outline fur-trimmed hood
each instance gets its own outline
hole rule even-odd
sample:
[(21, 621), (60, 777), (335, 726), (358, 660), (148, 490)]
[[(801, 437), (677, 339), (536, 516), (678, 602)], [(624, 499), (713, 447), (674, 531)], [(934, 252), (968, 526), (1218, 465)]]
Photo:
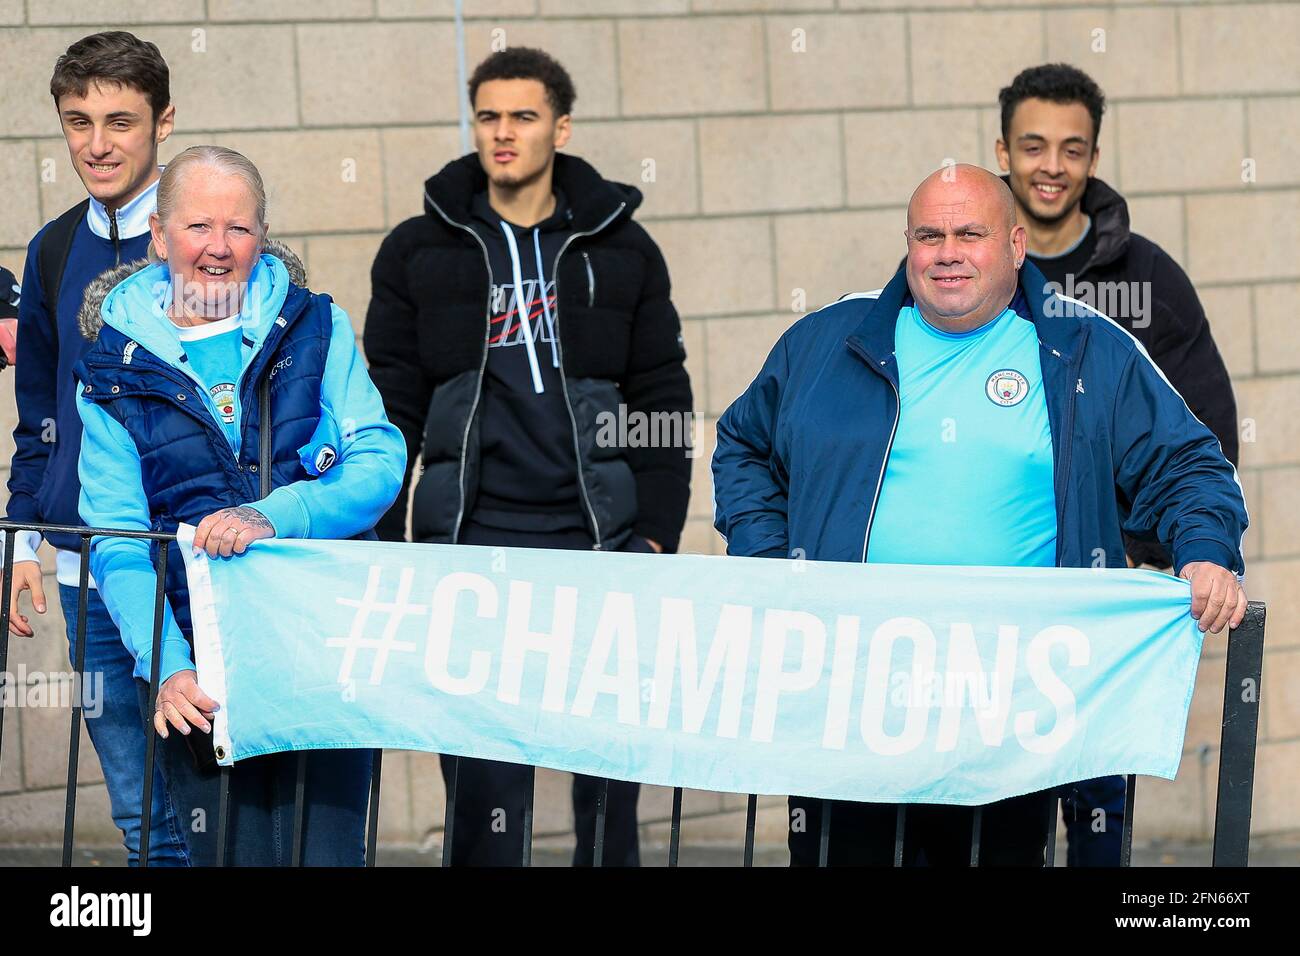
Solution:
[[(119, 265), (102, 273), (87, 284), (78, 316), (78, 327), (83, 337), (91, 341), (96, 340), (104, 322), (102, 311), (103, 303), (113, 289), (126, 279), (148, 267), (160, 262), (150, 244), (148, 258), (139, 259)], [(303, 262), (287, 245), (275, 240), (266, 240), (262, 254), (273, 256), (283, 262), (291, 283), (302, 287), (306, 286), (306, 271)]]

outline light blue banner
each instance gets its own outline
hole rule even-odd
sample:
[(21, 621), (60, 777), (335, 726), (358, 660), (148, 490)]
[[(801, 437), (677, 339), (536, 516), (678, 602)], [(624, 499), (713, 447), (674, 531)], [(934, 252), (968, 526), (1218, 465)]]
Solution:
[(1133, 772), (1172, 779), (1178, 765), (1201, 646), (1186, 581), (1150, 571), (930, 567), (333, 541), (264, 540), (229, 561), (187, 556), (200, 685), (222, 704), (213, 732), (222, 763), (277, 751), (348, 746), (420, 750), (508, 761), (659, 785), (741, 793), (792, 794), (863, 801), (980, 804), (1080, 779)]

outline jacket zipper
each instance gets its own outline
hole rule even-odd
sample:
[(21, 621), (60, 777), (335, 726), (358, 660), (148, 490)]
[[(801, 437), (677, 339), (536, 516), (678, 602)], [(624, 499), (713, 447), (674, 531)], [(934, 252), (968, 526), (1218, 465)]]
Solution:
[[(462, 436), (459, 469), (459, 506), (451, 540), (457, 542), (464, 515), (466, 496), (464, 479), (466, 464), (468, 435), (480, 400), (488, 353), (488, 340), (490, 336), (492, 279), (489, 253), (483, 240), (473, 229), (450, 218), (425, 190), (424, 196), (434, 210), (450, 225), (469, 233), (478, 244), (483, 254), (489, 278), (485, 309), (484, 346), (479, 370), (475, 397)], [(574, 240), (596, 234), (607, 226), (627, 207), (625, 201), (603, 221), (591, 230), (570, 235), (557, 253), (553, 267), (555, 286), (557, 331), (555, 335), (561, 383), (572, 431), (580, 492), (591, 521), (595, 543), (592, 550), (601, 550), (601, 538), (598, 525), (585, 484), (576, 421), (569, 398), (564, 370), (562, 341), (558, 331), (559, 309), (558, 265), (563, 254)]]
[(447, 215), (425, 190), (424, 196), (431, 206), (449, 225), (463, 230), (472, 236), (481, 249), (488, 274), (488, 284), (485, 308), (484, 335), (482, 357), (478, 374), (475, 397), (468, 416), (462, 436), (458, 478), (459, 498), (458, 508), (450, 543), (457, 543), (464, 515), (466, 499), (465, 477), (468, 435), (473, 422), (481, 396), (482, 386), (488, 355), (491, 326), (492, 273), (489, 253), (483, 239), (470, 227), (456, 222)]
[(120, 240), (117, 216), (117, 210), (114, 210), (109, 213), (110, 237), (114, 248), (115, 258), (115, 266), (120, 266), (121, 260)]
[[(561, 384), (571, 424), (580, 491), (591, 521), (594, 540), (593, 550), (602, 550), (602, 539), (598, 523), (586, 488), (577, 426), (568, 392), (563, 357), (559, 284), (559, 264), (562, 256), (572, 242), (579, 238), (590, 237), (607, 227), (627, 206), (624, 200), (606, 219), (589, 231), (572, 234), (567, 238), (555, 257), (553, 269), (556, 305), (555, 322), (556, 330), (554, 335), (558, 353)], [(591, 266), (588, 261), (589, 276)]]
[[(247, 365), (242, 368), (235, 384), (235, 395), (240, 399), (240, 411), (244, 412), (248, 407), (243, 400), (243, 387), (248, 372), (266, 345), (266, 342), (278, 327), (274, 321), (269, 327), (267, 334), (256, 343)], [(239, 453), (232, 449), (238, 470), (243, 473), (244, 467), (239, 458)], [(288, 321), (280, 314), (277, 318), (277, 322), (283, 320), (283, 325), (279, 327), (287, 333)], [(244, 450), (242, 426), (246, 423), (246, 419), (240, 422), (241, 427), (240, 438), (240, 451)], [(260, 404), (259, 406), (259, 438), (262, 430), (265, 426), (260, 417)], [(261, 457), (259, 448), (259, 467), (265, 467), (265, 463), (260, 461)], [(252, 500), (261, 500), (260, 487), (257, 496)], [(305, 309), (298, 311), (299, 317)], [(269, 376), (266, 383), (269, 390)], [(267, 375), (272, 374), (269, 369)]]
[[(237, 471), (244, 475), (245, 471), (238, 451), (230, 446), (229, 440), (214, 418), (204, 402), (203, 384), (187, 367), (183, 373), (183, 377), (177, 374), (178, 370), (159, 362), (159, 371), (176, 386), (189, 388), (199, 386), (193, 390), (207, 414), (203, 416), (196, 411), (191, 411), (187, 405), (176, 404), (206, 427), (210, 427), (218, 432), (221, 440), (230, 448)], [(242, 369), (238, 378), (235, 391), (238, 396), (242, 393), (242, 386), (248, 370), (266, 342), (260, 341), (250, 359), (249, 365)], [(92, 363), (92, 367), (105, 368), (112, 368), (116, 365), (101, 363)], [(250, 500), (260, 500), (259, 496), (254, 496), (250, 494)]]
[[(1060, 567), (1060, 554), (1062, 545), (1061, 526), (1063, 522), (1066, 499), (1069, 493), (1070, 481), (1069, 469), (1072, 462), (1073, 436), (1073, 425), (1077, 396), (1077, 385), (1075, 389), (1068, 389), (1069, 399), (1067, 405), (1064, 425), (1061, 436), (1064, 445), (1061, 462), (1061, 491), (1057, 506), (1057, 546), (1056, 565)], [(1074, 377), (1079, 380), (1078, 372), (1082, 363), (1082, 354), (1086, 339), (1081, 339), (1073, 363), (1068, 367), (1067, 382), (1069, 377)]]
[[(901, 416), (901, 396), (897, 387), (889, 376), (881, 372), (876, 373), (882, 375), (890, 385), (894, 393), (896, 402), (895, 417), (880, 468), (877, 484), (869, 512), (868, 520), (864, 536), (864, 542), (861, 561), (865, 563), (867, 559), (868, 545), (870, 535), (888, 461), (896, 435), (897, 429)], [(855, 352), (868, 360), (867, 365), (876, 371), (874, 361), (861, 349), (851, 344)]]
[[(588, 308), (594, 307), (595, 287), (595, 282), (594, 273), (588, 252), (585, 249), (581, 254), (585, 264), (588, 281), (588, 288), (589, 292), (588, 299)], [(557, 308), (558, 306), (558, 297), (557, 299)]]

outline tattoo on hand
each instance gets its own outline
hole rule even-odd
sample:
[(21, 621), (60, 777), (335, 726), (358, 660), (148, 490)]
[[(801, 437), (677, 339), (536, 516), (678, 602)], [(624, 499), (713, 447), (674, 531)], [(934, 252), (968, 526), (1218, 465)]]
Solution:
[(266, 516), (250, 506), (240, 506), (225, 509), (220, 513), (225, 517), (235, 519), (260, 529), (273, 530), (273, 526)]

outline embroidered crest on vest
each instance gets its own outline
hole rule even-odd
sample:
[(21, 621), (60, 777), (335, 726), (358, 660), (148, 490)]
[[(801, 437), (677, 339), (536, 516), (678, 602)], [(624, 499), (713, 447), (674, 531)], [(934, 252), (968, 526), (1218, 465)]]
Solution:
[(134, 353), (138, 347), (138, 343), (133, 340), (127, 343), (123, 351), (122, 364), (127, 365), (131, 364)]

